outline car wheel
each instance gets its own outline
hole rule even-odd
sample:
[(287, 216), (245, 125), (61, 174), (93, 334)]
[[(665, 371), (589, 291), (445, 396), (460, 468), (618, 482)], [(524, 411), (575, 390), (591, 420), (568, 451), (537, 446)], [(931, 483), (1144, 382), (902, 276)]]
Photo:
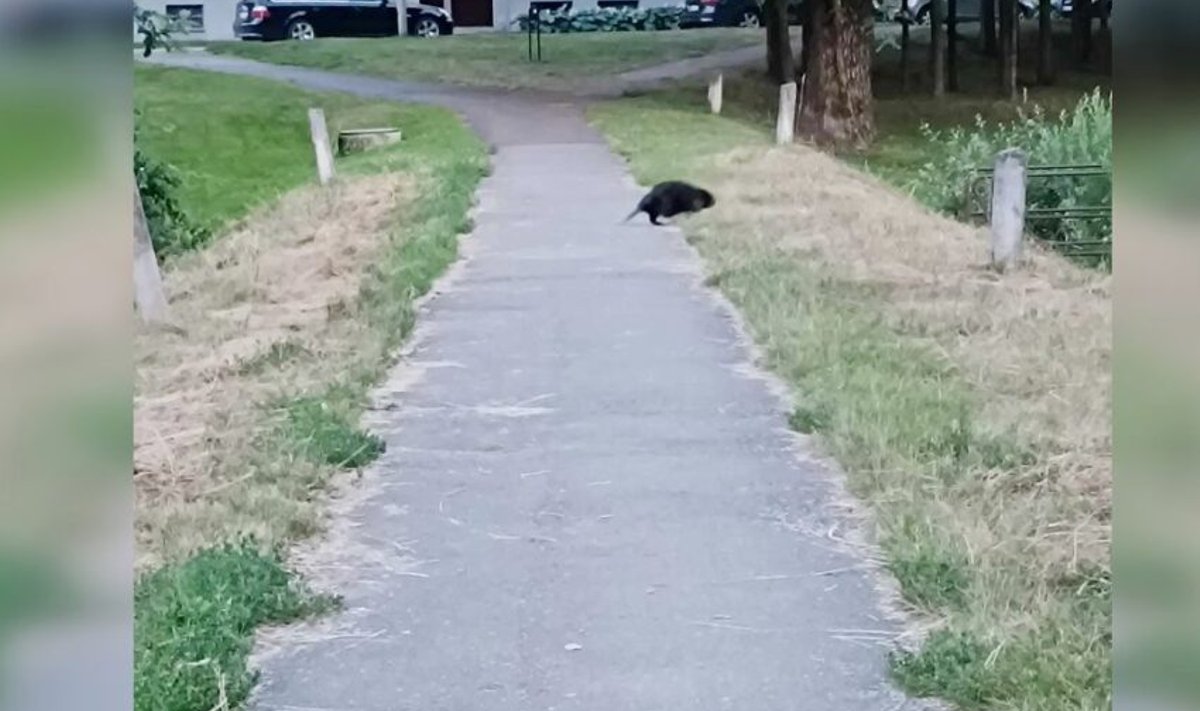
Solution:
[(749, 28), (756, 28), (760, 26), (760, 20), (758, 14), (748, 10), (743, 12), (739, 20), (736, 24), (740, 27)]
[(421, 37), (436, 37), (441, 35), (441, 28), (439, 24), (434, 18), (428, 17), (422, 17), (417, 20), (415, 28), (415, 33)]
[(315, 30), (312, 24), (305, 20), (300, 19), (291, 21), (287, 28), (287, 35), (290, 39), (299, 40), (311, 40), (316, 38)]

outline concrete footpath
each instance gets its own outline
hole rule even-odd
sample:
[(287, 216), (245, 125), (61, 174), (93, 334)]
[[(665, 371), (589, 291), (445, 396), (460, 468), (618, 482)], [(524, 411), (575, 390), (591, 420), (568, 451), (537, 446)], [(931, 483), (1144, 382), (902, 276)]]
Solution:
[(422, 310), (418, 335), (380, 393), (371, 424), (389, 446), (340, 513), (334, 535), (315, 559), (345, 597), (346, 611), (309, 629), (274, 637), (252, 708), (279, 711), (776, 711), (897, 711), (911, 708), (886, 680), (886, 623), (869, 575), (828, 533), (839, 529), (829, 472), (806, 457), (786, 427), (786, 407), (754, 369), (736, 323), (719, 299), (701, 286), (698, 260), (676, 228), (652, 228), (643, 218), (620, 225), (642, 192), (573, 104), (558, 97), (436, 88), (212, 57), (175, 55), (169, 62), (276, 78), (311, 88), (446, 105), (461, 111), (494, 147), (494, 172), (483, 184), (465, 259)]

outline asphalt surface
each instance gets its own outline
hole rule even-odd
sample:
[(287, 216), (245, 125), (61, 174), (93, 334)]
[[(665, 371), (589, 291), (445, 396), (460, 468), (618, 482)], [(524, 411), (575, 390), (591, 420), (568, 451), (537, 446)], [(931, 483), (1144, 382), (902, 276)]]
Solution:
[(675, 227), (651, 228), (643, 217), (620, 224), (642, 192), (572, 102), (553, 96), (446, 89), (210, 57), (178, 55), (163, 61), (286, 80), (309, 88), (444, 105), (461, 112), (494, 145), (493, 172), (482, 185), (466, 258), (420, 313), (420, 335), (380, 392), (371, 425), (387, 440), (387, 451), (368, 474), (361, 499), (340, 516), (343, 539), (325, 553), (325, 565), (337, 569), (347, 609), (316, 632), (289, 639), (262, 660), (263, 677), (251, 707), (263, 711), (684, 711), (734, 710), (891, 711), (909, 707), (886, 679), (886, 647), (876, 641), (893, 629), (879, 610), (879, 597), (860, 560), (826, 534), (839, 528), (828, 470), (808, 458), (787, 429), (785, 406), (754, 368), (736, 322), (721, 302), (701, 285), (698, 259)]

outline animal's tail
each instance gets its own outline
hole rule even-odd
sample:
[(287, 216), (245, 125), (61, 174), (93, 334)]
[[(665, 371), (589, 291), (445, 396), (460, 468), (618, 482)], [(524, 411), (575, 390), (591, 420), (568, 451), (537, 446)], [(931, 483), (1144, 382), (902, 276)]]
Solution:
[(642, 199), (630, 214), (622, 220), (622, 223), (627, 222), (634, 217), (643, 210), (646, 200)]

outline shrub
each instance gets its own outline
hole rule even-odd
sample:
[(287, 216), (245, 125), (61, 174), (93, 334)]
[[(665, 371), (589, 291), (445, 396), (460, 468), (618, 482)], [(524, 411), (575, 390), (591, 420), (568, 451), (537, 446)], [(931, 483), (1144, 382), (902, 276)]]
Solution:
[[(940, 144), (935, 157), (918, 172), (910, 187), (916, 197), (933, 208), (959, 215), (971, 200), (963, 189), (973, 168), (990, 166), (996, 153), (1008, 147), (1018, 147), (1028, 153), (1031, 166), (1050, 165), (1098, 164), (1109, 170), (1107, 175), (1091, 177), (1035, 178), (1027, 184), (1027, 203), (1030, 209), (1111, 205), (1112, 96), (1104, 96), (1098, 90), (1084, 98), (1070, 111), (1064, 111), (1055, 119), (1049, 119), (1040, 107), (1024, 112), (1014, 122), (989, 125), (978, 115), (974, 127), (967, 129), (957, 128), (944, 132), (934, 131), (926, 125), (920, 130), (931, 145)], [(1111, 240), (1111, 219), (1041, 219), (1029, 222), (1030, 231), (1046, 240)]]
[(147, 223), (157, 258), (161, 261), (184, 252), (201, 247), (210, 239), (211, 233), (208, 229), (195, 223), (180, 204), (175, 194), (180, 182), (178, 173), (173, 166), (155, 159), (143, 151), (139, 144), (136, 119), (135, 115), (134, 140), (134, 167), (138, 190), (141, 194)]
[[(639, 31), (666, 30), (679, 28), (683, 13), (683, 7), (655, 7), (644, 9), (620, 8), (609, 8), (589, 9), (572, 13), (561, 11), (541, 13), (542, 31), (548, 33)], [(521, 14), (514, 21), (523, 31), (529, 28), (529, 14)]]

